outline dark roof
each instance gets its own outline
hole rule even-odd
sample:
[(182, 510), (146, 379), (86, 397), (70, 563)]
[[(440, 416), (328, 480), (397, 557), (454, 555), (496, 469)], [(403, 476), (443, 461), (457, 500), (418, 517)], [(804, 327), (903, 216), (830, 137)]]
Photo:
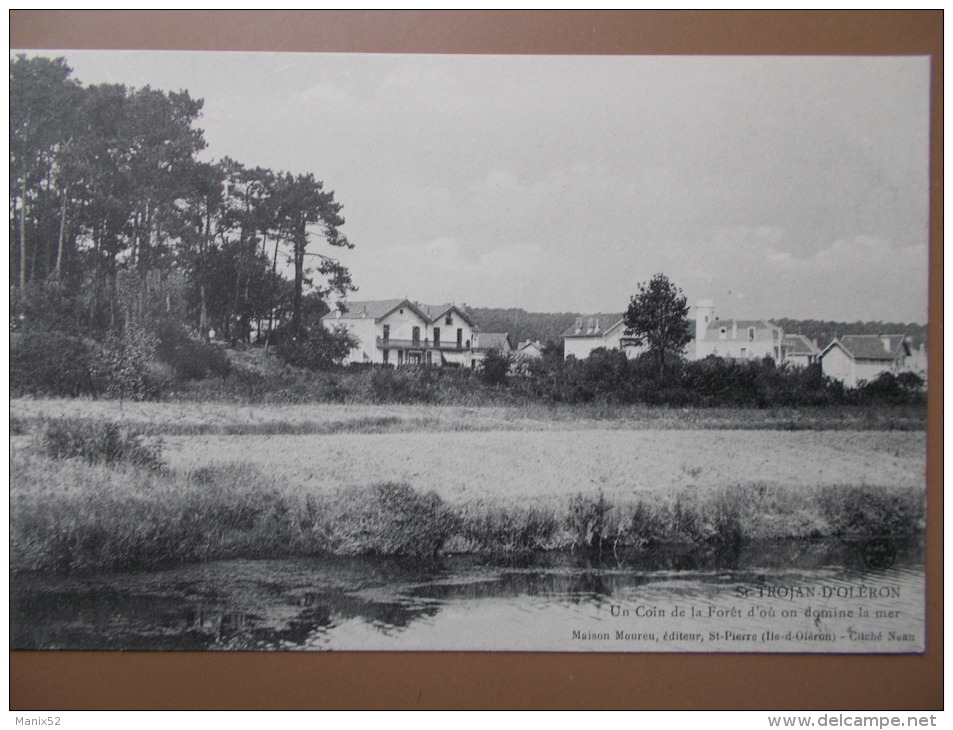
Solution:
[[(460, 308), (450, 303), (434, 305), (422, 304), (405, 299), (388, 299), (384, 300), (372, 300), (350, 301), (345, 303), (345, 311), (341, 313), (340, 318), (345, 319), (372, 318), (376, 320), (384, 317), (402, 305), (415, 310), (422, 317), (431, 322), (435, 322), (450, 310), (457, 312), (464, 320), (473, 325), (472, 319)], [(337, 319), (337, 310), (333, 309), (325, 317), (325, 319)]]
[(905, 344), (906, 336), (901, 334), (892, 334), (888, 335), (845, 335), (836, 339), (826, 348), (825, 353), (836, 341), (855, 359), (878, 360), (897, 360), (901, 355), (909, 354), (909, 346)]
[[(598, 313), (577, 317), (577, 322), (562, 333), (561, 337), (602, 337), (607, 332), (622, 322), (624, 314), (619, 313), (615, 314)], [(598, 330), (594, 329), (598, 326)]]
[[(339, 317), (345, 319), (368, 318), (378, 319), (386, 315), (403, 304), (411, 304), (405, 299), (389, 299), (385, 300), (364, 300), (344, 302), (344, 310)], [(325, 318), (332, 319), (337, 318), (337, 310), (333, 308)]]
[(479, 349), (505, 349), (504, 348), (512, 349), (509, 339), (508, 333), (484, 332), (479, 332), (477, 336), (478, 345)]
[(435, 305), (415, 303), (430, 319), (434, 324), (440, 318), (444, 316), (448, 311), (453, 310), (463, 318), (466, 322), (472, 326), (475, 324), (470, 316), (464, 310), (452, 303), (448, 303)]
[(785, 333), (782, 343), (786, 356), (807, 355), (813, 356), (819, 354), (820, 350), (810, 339), (803, 335), (795, 334), (789, 335)]

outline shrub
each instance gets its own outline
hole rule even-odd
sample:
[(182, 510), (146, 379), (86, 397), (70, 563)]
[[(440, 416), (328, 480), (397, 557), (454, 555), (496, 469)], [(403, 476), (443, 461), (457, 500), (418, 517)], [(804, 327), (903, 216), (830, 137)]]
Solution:
[(915, 534), (923, 530), (925, 517), (925, 503), (922, 489), (889, 489), (854, 485), (856, 486), (825, 487), (819, 491), (818, 500), (821, 511), (829, 523), (831, 534), (844, 537), (898, 536)]
[(125, 429), (110, 421), (83, 419), (57, 419), (46, 423), (41, 432), (41, 449), (47, 455), (54, 458), (80, 458), (91, 464), (107, 464), (124, 463), (156, 469), (161, 469), (161, 444), (145, 445), (139, 432), (129, 429)]
[(579, 364), (578, 372), (583, 388), (594, 398), (604, 401), (619, 401), (624, 402), (630, 400), (630, 387), (633, 373), (628, 359), (624, 353), (615, 349), (597, 348), (591, 352), (589, 356)]
[(861, 381), (858, 386), (847, 393), (847, 398), (849, 402), (860, 404), (883, 403), (900, 405), (905, 404), (916, 404), (925, 402), (925, 395), (923, 391), (924, 380), (914, 373), (902, 373), (898, 375), (888, 372), (883, 372), (870, 382)]
[(144, 400), (157, 397), (161, 391), (160, 383), (152, 373), (150, 368), (157, 345), (157, 337), (143, 330), (130, 328), (120, 335), (111, 334), (103, 345), (96, 360), (94, 369), (97, 382), (97, 390), (108, 397)]
[(278, 356), (287, 364), (311, 370), (327, 370), (342, 362), (357, 343), (343, 327), (333, 330), (329, 330), (319, 323), (311, 327), (301, 327), (296, 335), (289, 324), (283, 324), (273, 332), (272, 336), (276, 345), (275, 350)]
[(157, 327), (156, 356), (171, 367), (178, 380), (200, 380), (211, 376), (224, 377), (231, 372), (230, 362), (221, 348), (192, 338), (181, 325), (167, 320)]
[(12, 288), (10, 295), (10, 330), (20, 332), (51, 332), (56, 331), (66, 334), (74, 334), (81, 330), (84, 307), (68, 282), (50, 281), (30, 281), (24, 289)]
[(13, 395), (41, 395), (75, 397), (83, 395), (94, 395), (97, 391), (94, 379), (95, 348), (80, 338), (54, 332), (29, 332), (11, 334), (10, 367), (10, 385)]
[(481, 379), (484, 384), (494, 386), (499, 386), (505, 384), (507, 375), (511, 366), (511, 359), (505, 354), (497, 349), (491, 349), (486, 354), (482, 362), (481, 369)]
[(327, 498), (316, 500), (314, 529), (333, 553), (344, 554), (396, 555), (412, 557), (431, 557), (437, 554), (450, 534), (454, 523), (454, 518), (439, 496), (434, 493), (419, 494), (405, 484), (384, 483), (361, 489), (342, 490)]

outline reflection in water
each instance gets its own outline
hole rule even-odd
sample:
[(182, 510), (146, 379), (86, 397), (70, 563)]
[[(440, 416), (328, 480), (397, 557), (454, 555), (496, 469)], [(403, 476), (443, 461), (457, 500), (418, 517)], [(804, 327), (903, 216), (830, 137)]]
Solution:
[[(726, 649), (666, 643), (667, 629), (683, 627), (672, 619), (639, 619), (638, 630), (652, 633), (655, 644), (632, 646), (576, 645), (572, 635), (607, 628), (615, 615), (653, 607), (694, 606), (703, 617), (683, 624), (685, 629), (776, 628), (781, 610), (802, 611), (820, 604), (820, 591), (805, 600), (774, 596), (758, 587), (867, 584), (902, 586), (903, 596), (889, 603), (906, 611), (922, 642), (923, 556), (919, 540), (900, 545), (895, 564), (887, 570), (868, 570), (863, 561), (863, 545), (833, 541), (786, 541), (725, 548), (671, 548), (619, 554), (543, 553), (516, 560), (482, 560), (472, 557), (452, 557), (426, 564), (367, 558), (296, 559), (264, 561), (238, 560), (188, 566), (161, 572), (105, 575), (86, 578), (14, 577), (11, 587), (11, 647), (18, 649), (118, 649), (139, 650), (396, 649), (443, 648), (638, 651)], [(732, 624), (707, 617), (735, 604), (739, 584), (772, 599), (751, 605), (770, 616), (762, 621), (749, 617)], [(866, 648), (840, 645), (837, 651), (858, 651)], [(794, 650), (768, 644), (759, 650)], [(612, 624), (629, 629), (636, 624)]]

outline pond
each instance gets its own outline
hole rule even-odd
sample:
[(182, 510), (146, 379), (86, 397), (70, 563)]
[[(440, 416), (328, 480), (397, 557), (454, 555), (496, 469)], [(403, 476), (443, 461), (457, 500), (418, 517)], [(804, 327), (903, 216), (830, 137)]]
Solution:
[(707, 651), (815, 652), (917, 652), (924, 648), (924, 568), (922, 544), (917, 540), (870, 546), (871, 541), (800, 540), (745, 545), (734, 549), (665, 549), (626, 554), (544, 553), (515, 560), (450, 557), (427, 564), (368, 558), (302, 558), (275, 560), (232, 560), (182, 566), (168, 570), (78, 577), (14, 576), (11, 580), (11, 647), (17, 649), (186, 650), (504, 650), (636, 652)]

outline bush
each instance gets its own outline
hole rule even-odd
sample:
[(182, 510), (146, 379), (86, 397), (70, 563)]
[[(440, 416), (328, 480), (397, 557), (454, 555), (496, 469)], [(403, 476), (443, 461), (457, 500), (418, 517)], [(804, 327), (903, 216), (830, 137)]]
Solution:
[(924, 383), (923, 379), (914, 373), (906, 372), (898, 375), (888, 372), (883, 372), (870, 382), (861, 381), (858, 386), (847, 393), (848, 402), (860, 404), (882, 403), (899, 405), (906, 404), (919, 404), (925, 402)]
[(144, 330), (136, 329), (128, 329), (120, 335), (111, 334), (101, 348), (94, 367), (97, 384), (97, 391), (109, 397), (142, 400), (156, 398), (162, 390), (159, 380), (155, 377), (150, 368), (157, 345), (157, 338)]
[(113, 422), (84, 419), (57, 419), (46, 423), (40, 434), (41, 451), (52, 458), (80, 458), (91, 464), (129, 464), (156, 469), (162, 468), (160, 444), (145, 446), (139, 432), (123, 428)]
[(289, 365), (312, 370), (327, 370), (342, 362), (357, 343), (343, 328), (328, 330), (319, 323), (309, 328), (301, 327), (295, 336), (290, 323), (279, 326), (272, 335), (275, 345), (276, 355)]
[(439, 496), (434, 493), (419, 494), (405, 484), (385, 483), (362, 489), (343, 490), (328, 498), (316, 500), (314, 529), (333, 553), (344, 554), (396, 555), (412, 557), (431, 557), (437, 554), (450, 534), (454, 524), (454, 518)]
[(923, 530), (925, 518), (925, 501), (922, 489), (892, 489), (853, 485), (837, 487), (826, 487), (820, 490), (818, 500), (821, 512), (829, 522), (831, 534), (844, 537), (874, 537), (911, 535)]
[(213, 345), (191, 338), (183, 327), (173, 322), (165, 322), (157, 327), (158, 340), (156, 347), (156, 356), (172, 368), (176, 378), (181, 381), (188, 380), (199, 380), (212, 376), (225, 378), (231, 371), (230, 362), (222, 349)]
[(539, 362), (530, 367), (532, 383), (522, 387), (534, 396), (565, 403), (607, 402), (685, 407), (721, 407), (819, 406), (843, 402), (843, 389), (840, 384), (824, 376), (818, 367), (796, 368), (778, 366), (770, 359), (737, 361), (711, 356), (702, 360), (687, 362), (674, 356), (667, 360), (665, 371), (660, 372), (656, 360), (649, 353), (630, 361), (621, 351), (598, 348), (583, 360), (575, 360)]
[(84, 307), (69, 287), (54, 281), (34, 281), (28, 283), (25, 289), (13, 288), (10, 295), (10, 330), (18, 332), (59, 332), (63, 334), (74, 334), (80, 331)]
[(510, 369), (511, 361), (508, 356), (497, 349), (491, 349), (486, 354), (482, 362), (481, 369), (481, 378), (484, 384), (492, 386), (499, 386), (506, 383), (506, 377)]
[(583, 391), (593, 399), (604, 401), (617, 401), (626, 402), (630, 400), (631, 381), (633, 375), (631, 363), (623, 352), (615, 349), (597, 348), (590, 353), (589, 357), (579, 363), (577, 371)]
[(73, 397), (95, 394), (97, 390), (93, 376), (96, 348), (80, 338), (54, 332), (12, 333), (10, 356), (10, 386), (13, 395), (43, 395)]

